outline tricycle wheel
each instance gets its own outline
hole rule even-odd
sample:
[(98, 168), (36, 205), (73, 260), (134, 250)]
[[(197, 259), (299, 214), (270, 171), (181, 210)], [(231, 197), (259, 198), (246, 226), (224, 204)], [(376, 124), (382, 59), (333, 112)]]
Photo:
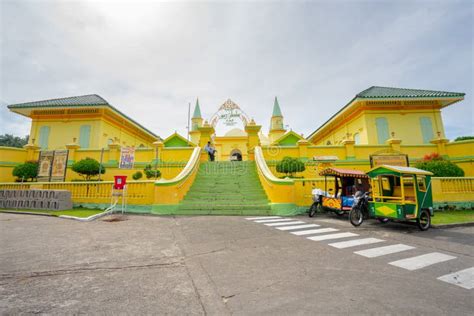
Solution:
[(429, 229), (431, 225), (431, 220), (429, 211), (425, 209), (423, 209), (420, 214), (417, 220), (417, 222), (418, 226), (421, 231), (425, 231)]
[(387, 218), (377, 218), (377, 220), (381, 223), (386, 223), (390, 220)]
[(349, 214), (349, 218), (352, 225), (357, 227), (361, 225), (364, 219), (363, 213), (362, 212), (360, 208), (356, 207), (357, 208), (352, 208)]
[(343, 211), (336, 211), (336, 215), (340, 217), (341, 217), (346, 213)]
[(313, 217), (316, 213), (318, 209), (318, 204), (319, 204), (318, 202), (314, 202), (311, 206), (309, 210), (309, 217)]

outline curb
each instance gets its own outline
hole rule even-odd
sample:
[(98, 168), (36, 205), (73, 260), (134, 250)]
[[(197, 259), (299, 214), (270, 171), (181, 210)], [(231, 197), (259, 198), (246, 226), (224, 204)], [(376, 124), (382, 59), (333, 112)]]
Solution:
[(474, 226), (474, 222), (466, 222), (464, 223), (457, 223), (447, 224), (431, 225), (431, 228), (440, 229), (450, 228), (463, 227), (470, 227)]
[(59, 217), (56, 215), (46, 213), (42, 213), (38, 212), (39, 213), (33, 212), (29, 212), (11, 211), (5, 211), (3, 209), (0, 213), (16, 214), (27, 215), (48, 216), (46, 217)]

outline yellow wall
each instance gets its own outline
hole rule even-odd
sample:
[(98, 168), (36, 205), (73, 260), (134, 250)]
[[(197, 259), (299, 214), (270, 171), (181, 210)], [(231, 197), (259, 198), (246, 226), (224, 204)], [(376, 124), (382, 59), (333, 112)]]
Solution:
[(388, 120), (389, 133), (394, 132), (396, 138), (401, 139), (404, 145), (416, 145), (423, 144), (423, 139), (420, 121), (420, 117), (428, 117), (431, 119), (434, 138), (438, 137), (437, 132), (441, 132), (441, 137), (444, 137), (444, 130), (439, 109), (436, 111), (423, 111), (420, 110), (416, 111), (368, 111), (365, 113), (367, 133), (369, 135), (368, 140), (368, 144), (378, 144), (376, 122), (376, 117), (384, 117)]
[(394, 131), (395, 137), (402, 140), (403, 144), (408, 145), (414, 145), (423, 144), (423, 139), (420, 122), (420, 117), (428, 117), (431, 119), (434, 138), (438, 137), (437, 131), (441, 133), (440, 137), (444, 137), (444, 131), (441, 113), (439, 110), (425, 110), (375, 111), (372, 110), (368, 111), (363, 111), (356, 117), (343, 124), (341, 124), (333, 131), (327, 135), (321, 140), (317, 142), (317, 145), (326, 145), (329, 140), (332, 146), (341, 144), (344, 139), (347, 139), (347, 134), (350, 134), (349, 138), (353, 138), (357, 132), (360, 138), (359, 144), (378, 145), (378, 141), (376, 123), (376, 118), (380, 117), (384, 117), (388, 120), (389, 136)]
[(226, 161), (230, 160), (230, 155), (233, 149), (237, 149), (241, 151), (243, 160), (248, 160), (248, 156), (247, 147), (248, 138), (243, 136), (244, 137), (216, 137), (214, 141), (214, 145), (217, 151), (217, 161)]
[(122, 146), (132, 146), (139, 147), (141, 144), (145, 147), (151, 147), (152, 143), (136, 135), (132, 134), (126, 130), (107, 121), (103, 120), (100, 124), (100, 128), (98, 136), (99, 140), (99, 147), (91, 147), (96, 148), (106, 147), (109, 139), (113, 139), (118, 138), (118, 143)]
[(100, 148), (99, 137), (96, 136), (100, 134), (100, 126), (101, 122), (100, 119), (92, 119), (67, 119), (61, 120), (35, 119), (33, 120), (30, 134), (30, 139), (35, 139), (35, 144), (39, 145), (39, 133), (41, 126), (49, 126), (50, 128), (48, 143), (48, 149), (66, 149), (65, 145), (73, 142), (73, 138), (76, 138), (76, 141), (79, 142), (80, 127), (83, 125), (90, 125), (91, 127), (90, 148)]

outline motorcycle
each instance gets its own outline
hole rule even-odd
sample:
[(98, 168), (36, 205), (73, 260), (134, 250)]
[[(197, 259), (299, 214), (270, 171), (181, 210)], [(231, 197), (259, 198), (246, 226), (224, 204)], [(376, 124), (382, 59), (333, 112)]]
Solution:
[[(354, 203), (349, 214), (349, 219), (352, 225), (357, 227), (361, 225), (364, 220), (370, 217), (369, 211), (369, 207), (370, 193), (366, 192), (357, 191), (354, 197)], [(386, 223), (390, 220), (387, 218), (376, 218), (381, 223)]]

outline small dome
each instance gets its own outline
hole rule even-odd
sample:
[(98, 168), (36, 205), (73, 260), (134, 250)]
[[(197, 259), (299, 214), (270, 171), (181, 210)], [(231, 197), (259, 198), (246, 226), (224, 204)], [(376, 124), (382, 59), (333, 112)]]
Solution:
[(227, 137), (238, 137), (247, 136), (246, 132), (243, 130), (238, 128), (234, 128), (227, 132), (224, 136)]

